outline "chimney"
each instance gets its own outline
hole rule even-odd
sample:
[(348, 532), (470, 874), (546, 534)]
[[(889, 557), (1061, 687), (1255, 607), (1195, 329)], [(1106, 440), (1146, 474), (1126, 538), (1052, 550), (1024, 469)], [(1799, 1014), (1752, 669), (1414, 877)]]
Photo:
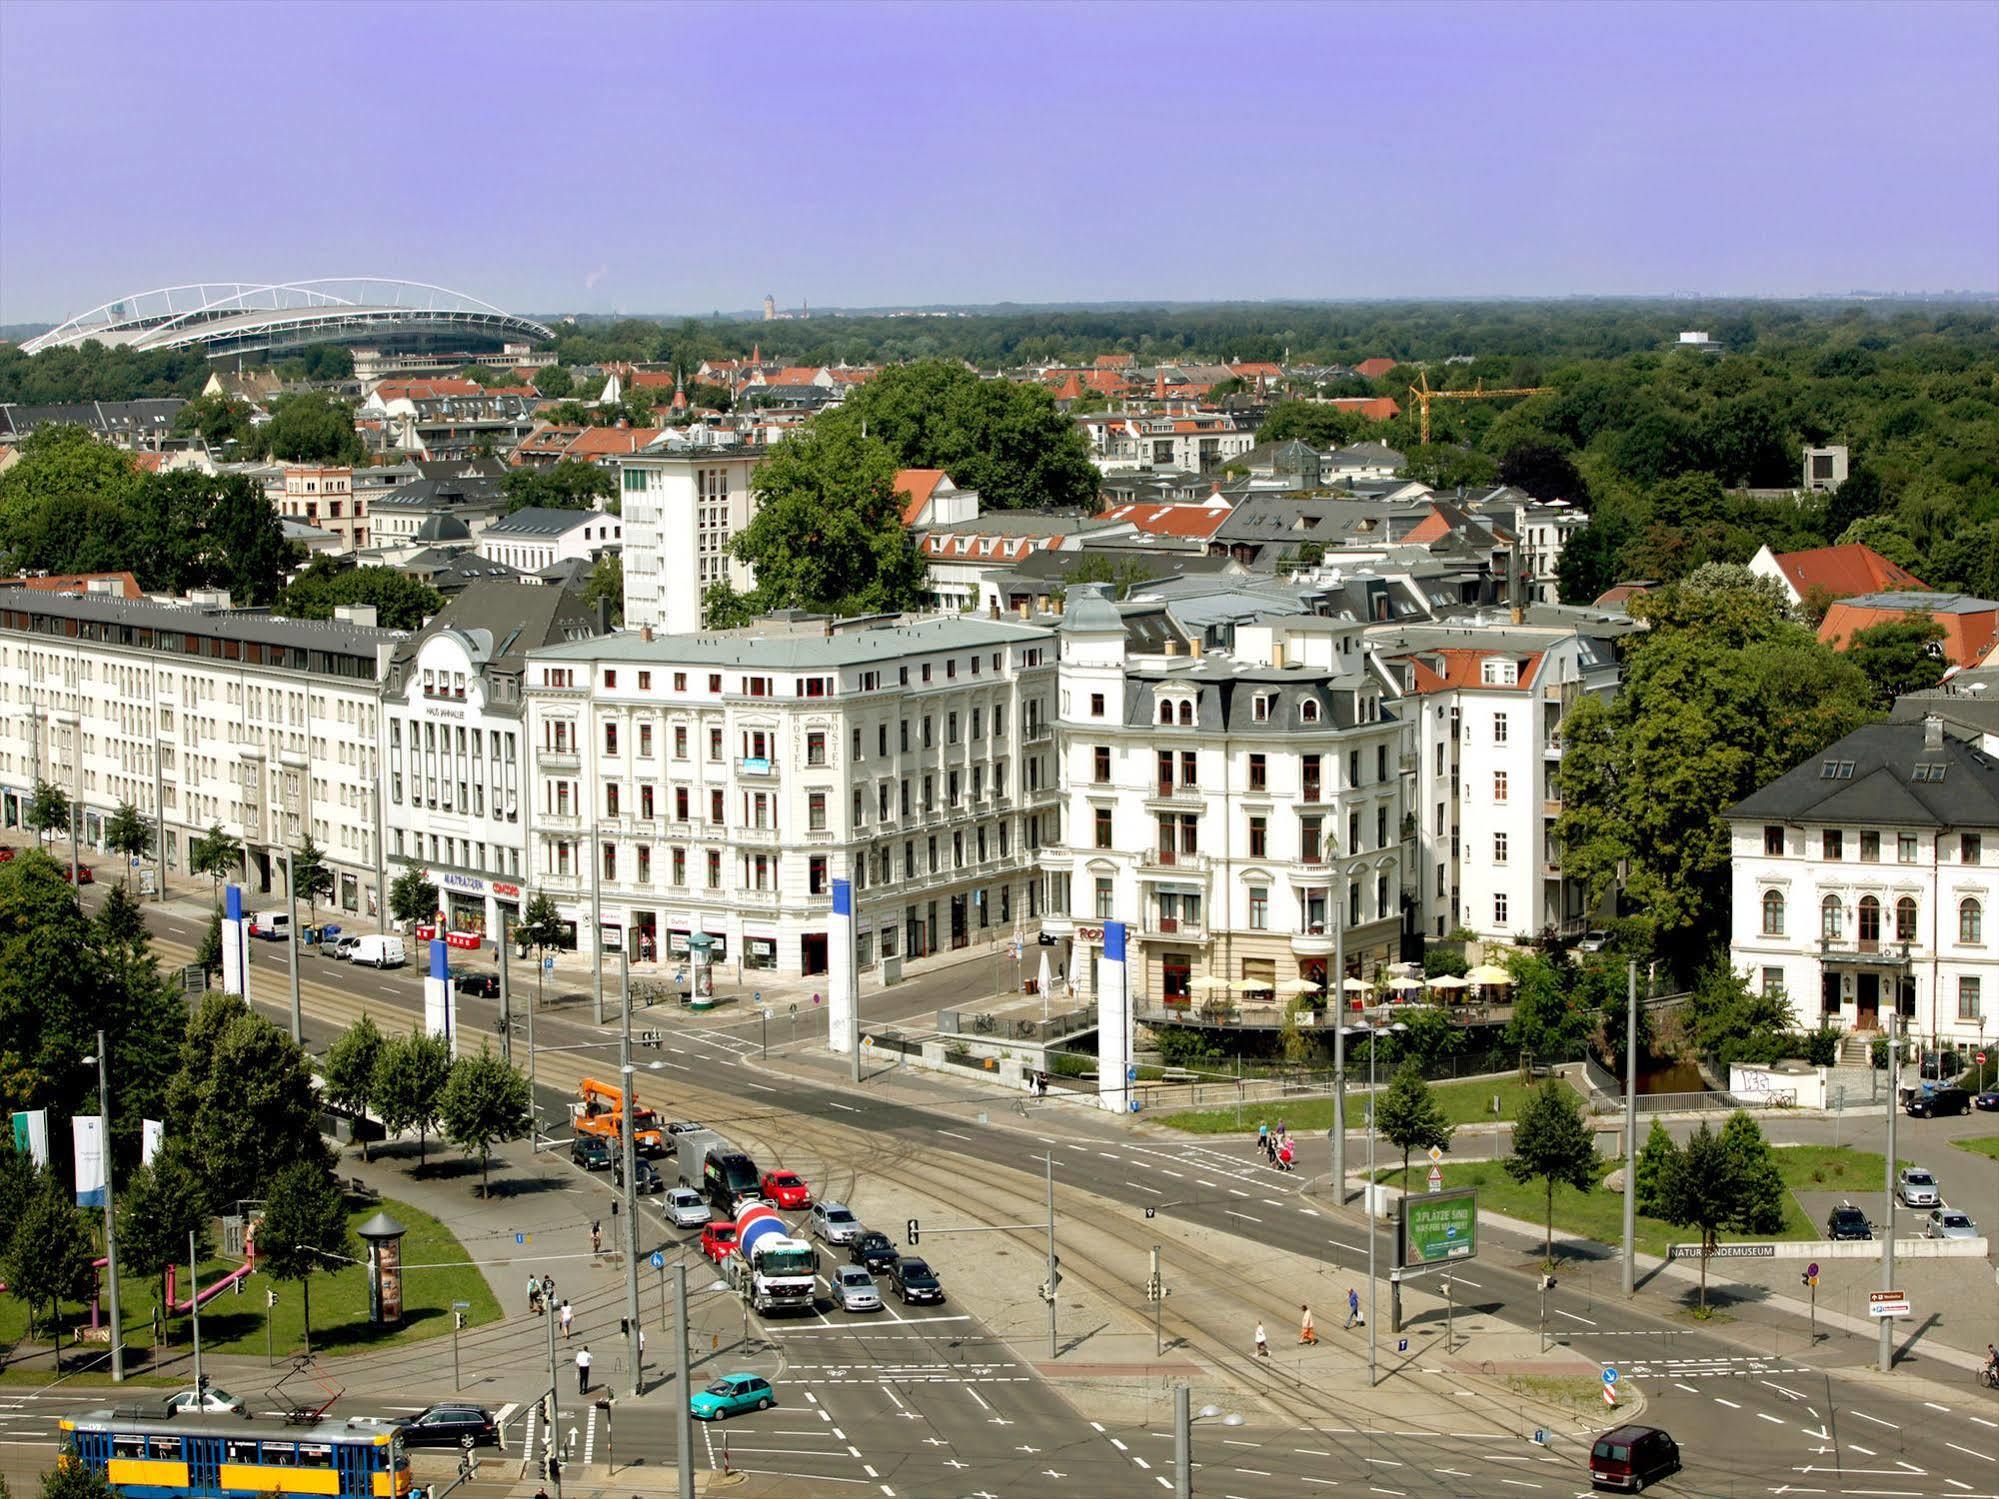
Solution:
[(1164, 643), (1163, 652), (1168, 657), (1176, 657), (1179, 653), (1179, 642), (1169, 639)]
[(1924, 736), (1924, 749), (1932, 751), (1941, 750), (1943, 746), (1943, 723), (1939, 716), (1932, 714), (1923, 718)]
[(1189, 638), (1188, 645), (1189, 656), (1195, 659), (1202, 659), (1204, 646), (1204, 640), (1201, 635), (1197, 634)]
[(1282, 643), (1273, 643), (1271, 651), (1271, 663), (1274, 668), (1283, 669), (1286, 665), (1286, 649)]
[(640, 628), (639, 632), (640, 638), (643, 643), (651, 643), (654, 638), (654, 632), (652, 626), (648, 625)]
[(995, 620), (1000, 618), (1000, 604), (996, 594), (990, 601), (989, 606), (989, 618)]
[(600, 596), (597, 601), (596, 615), (597, 614), (598, 634), (607, 634), (611, 632), (611, 604), (609, 598)]

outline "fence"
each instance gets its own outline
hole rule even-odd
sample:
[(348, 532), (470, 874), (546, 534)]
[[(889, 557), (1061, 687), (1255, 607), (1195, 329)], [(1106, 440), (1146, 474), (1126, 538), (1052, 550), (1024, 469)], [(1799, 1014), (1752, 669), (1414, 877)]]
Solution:
[[(1796, 1090), (1771, 1090), (1751, 1095), (1733, 1094), (1721, 1089), (1696, 1092), (1638, 1093), (1635, 1097), (1635, 1112), (1640, 1116), (1674, 1113), (1703, 1113), (1779, 1109), (1796, 1107)], [(1622, 1114), (1624, 1105), (1622, 1079), (1611, 1074), (1592, 1053), (1584, 1055), (1580, 1089), (1592, 1115)]]
[(1094, 1029), (1097, 1024), (1097, 1007), (1089, 1006), (1051, 1016), (1046, 1020), (1029, 1016), (940, 1009), (937, 1016), (939, 1034), (943, 1036), (975, 1038), (985, 1040), (1051, 1043), (1065, 1037)]

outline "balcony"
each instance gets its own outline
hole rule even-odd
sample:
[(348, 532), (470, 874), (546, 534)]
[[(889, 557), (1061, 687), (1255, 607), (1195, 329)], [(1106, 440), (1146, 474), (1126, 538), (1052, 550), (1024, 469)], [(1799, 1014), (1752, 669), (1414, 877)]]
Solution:
[(1335, 935), (1326, 930), (1296, 932), (1290, 939), (1294, 954), (1301, 957), (1325, 957), (1333, 954), (1336, 940)]
[(1142, 940), (1165, 940), (1187, 945), (1205, 945), (1209, 938), (1204, 924), (1178, 917), (1151, 916), (1146, 919), (1140, 934)]
[(1141, 874), (1173, 876), (1204, 876), (1208, 868), (1208, 856), (1197, 853), (1147, 847), (1139, 856)]
[(1038, 868), (1049, 871), (1065, 872), (1075, 867), (1075, 851), (1065, 846), (1047, 845), (1035, 852)]
[(777, 775), (777, 764), (771, 757), (754, 757), (746, 756), (736, 759), (736, 772), (741, 777), (760, 779), (773, 778)]
[(580, 755), (576, 749), (550, 749), (544, 748), (535, 753), (540, 768), (549, 771), (575, 771), (580, 769)]
[(1542, 809), (1543, 817), (1554, 818), (1559, 817), (1563, 810), (1563, 801), (1557, 796), (1544, 799)]
[(568, 832), (581, 832), (584, 820), (576, 814), (565, 812), (546, 812), (536, 816), (535, 820), (541, 828), (547, 831)]
[(1912, 970), (1911, 950), (1914, 944), (1887, 939), (1866, 937), (1834, 938), (1821, 937), (1818, 944), (1821, 962), (1828, 965)]
[(780, 838), (779, 830), (774, 827), (742, 827), (733, 830), (734, 841), (757, 846), (776, 846)]
[(1144, 799), (1145, 805), (1149, 810), (1162, 811), (1175, 810), (1198, 811), (1205, 810), (1208, 800), (1200, 787), (1194, 785), (1162, 782), (1157, 784), (1155, 792)]
[(1031, 745), (1049, 742), (1053, 736), (1052, 723), (1045, 721), (1028, 725), (1021, 736), (1021, 743)]

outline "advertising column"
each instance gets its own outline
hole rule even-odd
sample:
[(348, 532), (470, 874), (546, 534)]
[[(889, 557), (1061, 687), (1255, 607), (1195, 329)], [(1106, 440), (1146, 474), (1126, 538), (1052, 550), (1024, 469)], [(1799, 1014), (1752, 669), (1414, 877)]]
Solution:
[(445, 1037), (450, 1045), (453, 1057), (457, 1055), (455, 1012), (455, 987), (449, 975), (447, 954), (448, 944), (440, 934), (429, 942), (429, 963), (424, 985), (425, 1029), (428, 1034)]
[(854, 957), (854, 935), (853, 887), (850, 880), (838, 879), (833, 882), (832, 915), (828, 946), (828, 1046), (835, 1053), (845, 1053), (853, 1048), (852, 1030), (857, 1012), (857, 973)]
[(222, 967), (223, 986), (226, 993), (241, 996), (246, 992), (244, 979), (248, 956), (247, 941), (247, 926), (242, 907), (242, 890), (237, 884), (226, 886), (224, 915), (221, 925)]
[(1098, 1081), (1100, 1105), (1115, 1112), (1126, 1112), (1132, 1095), (1127, 1077), (1132, 1055), (1132, 1024), (1126, 956), (1127, 927), (1123, 922), (1108, 922), (1104, 924), (1102, 955), (1097, 961), (1098, 1019)]

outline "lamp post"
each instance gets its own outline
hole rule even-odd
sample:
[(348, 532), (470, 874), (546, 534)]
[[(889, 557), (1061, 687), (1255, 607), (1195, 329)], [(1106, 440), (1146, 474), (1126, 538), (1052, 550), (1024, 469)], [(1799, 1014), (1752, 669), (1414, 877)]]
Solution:
[(95, 1062), (98, 1074), (100, 1111), (99, 1122), (103, 1177), (106, 1254), (106, 1277), (109, 1289), (110, 1343), (111, 1370), (114, 1383), (124, 1380), (121, 1313), (108, 1092), (107, 1050), (105, 1034), (101, 1029), (97, 1033), (97, 1050), (95, 1056), (83, 1059), (87, 1063)]
[(1335, 1203), (1343, 1205), (1345, 1200), (1345, 1124), (1344, 1097), (1346, 1054), (1344, 1037), (1346, 1008), (1344, 958), (1344, 929), (1346, 918), (1346, 877), (1342, 875), (1338, 897), (1333, 901), (1334, 969), (1332, 977), (1333, 1011), (1335, 1015), (1332, 1142), (1332, 1181)]
[(1371, 1022), (1369, 1029), (1369, 1093), (1367, 1107), (1368, 1141), (1367, 1191), (1370, 1195), (1367, 1200), (1368, 1296), (1368, 1315), (1369, 1383), (1371, 1389), (1377, 1384), (1376, 1305), (1377, 1217), (1373, 1208), (1373, 1194), (1376, 1184), (1376, 1059), (1378, 1052), (1378, 1030)]
[(55, 720), (69, 729), (72, 776), (72, 792), (69, 809), (71, 851), (70, 866), (70, 882), (73, 889), (79, 890), (79, 843), (82, 813), (81, 798), (81, 753), (82, 737), (80, 716), (72, 713), (62, 713)]
[(1175, 1499), (1192, 1499), (1191, 1429), (1196, 1420), (1219, 1420), (1219, 1424), (1230, 1427), (1241, 1427), (1244, 1418), (1238, 1413), (1224, 1413), (1220, 1407), (1208, 1403), (1198, 1413), (1190, 1412), (1190, 1393), (1188, 1385), (1175, 1386)]
[[(1892, 1012), (1887, 1019), (1889, 1090), (1886, 1115), (1886, 1162), (1884, 1170), (1886, 1193), (1886, 1231), (1882, 1236), (1882, 1290), (1895, 1290), (1894, 1247), (1896, 1204), (1896, 1131), (1899, 1085), (1900, 1015)], [(1892, 1371), (1894, 1318), (1880, 1317), (1878, 1368), (1884, 1374)]]

